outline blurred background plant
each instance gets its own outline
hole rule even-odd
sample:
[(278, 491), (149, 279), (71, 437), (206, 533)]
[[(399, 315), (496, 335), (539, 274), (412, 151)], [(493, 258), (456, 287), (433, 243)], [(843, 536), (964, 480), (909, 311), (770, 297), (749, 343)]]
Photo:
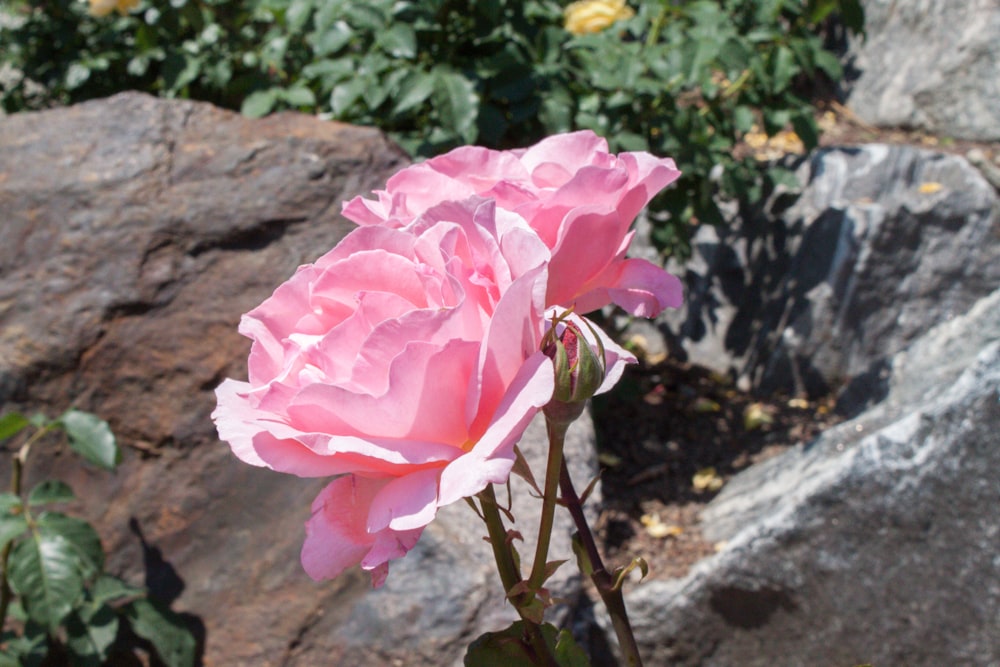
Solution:
[(42, 480), (25, 493), (26, 467), (32, 448), (54, 433), (64, 433), (70, 449), (92, 465), (112, 472), (121, 460), (120, 451), (108, 424), (91, 413), (70, 409), (54, 420), (40, 414), (29, 417), (13, 411), (0, 417), (0, 441), (11, 454), (11, 489), (0, 497), (0, 667), (28, 667), (46, 665), (72, 665), (76, 667), (94, 667), (104, 664), (133, 664), (135, 652), (154, 653), (161, 664), (170, 667), (192, 667), (196, 657), (196, 640), (179, 615), (149, 595), (145, 587), (134, 586), (104, 570), (105, 556), (99, 535), (88, 522), (53, 509), (77, 500), (69, 485), (57, 480)]
[(665, 252), (686, 255), (689, 223), (721, 223), (720, 197), (749, 206), (763, 200), (778, 183), (793, 183), (788, 172), (739, 149), (745, 137), (794, 131), (806, 151), (817, 144), (816, 91), (834, 91), (843, 74), (836, 50), (846, 32), (863, 31), (861, 0), (585, 0), (571, 4), (548, 0), (173, 0), (13, 0), (0, 18), (1, 102), (7, 112), (72, 103), (128, 89), (208, 101), (258, 117), (284, 108), (322, 114), (329, 118), (383, 128), (415, 157), (431, 156), (465, 143), (504, 148), (528, 145), (549, 134), (587, 128), (607, 137), (613, 150), (645, 150), (674, 157), (685, 177), (651, 206), (654, 242)]

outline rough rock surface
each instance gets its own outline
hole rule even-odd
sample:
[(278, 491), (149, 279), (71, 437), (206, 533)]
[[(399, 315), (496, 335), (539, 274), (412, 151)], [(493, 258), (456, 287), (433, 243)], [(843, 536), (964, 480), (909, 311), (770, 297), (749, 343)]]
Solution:
[(772, 203), (773, 215), (738, 223), (728, 229), (702, 228), (693, 240), (694, 259), (676, 271), (685, 278), (688, 295), (686, 310), (667, 313), (662, 323), (678, 352), (697, 362), (742, 377), (757, 389), (819, 394), (843, 388), (844, 407), (853, 412), (880, 395), (871, 388), (884, 387), (887, 360), (931, 327), (960, 314), (1000, 284), (1000, 199), (991, 185), (961, 157), (901, 146), (874, 145), (819, 150), (797, 168), (804, 190), (791, 206), (781, 196)]
[[(289, 113), (252, 121), (207, 105), (126, 94), (74, 107), (0, 118), (0, 355), (0, 407), (57, 414), (71, 403), (108, 419), (125, 448), (125, 462), (114, 476), (50, 450), (29, 465), (29, 479), (55, 475), (69, 483), (83, 500), (80, 509), (98, 524), (112, 571), (148, 585), (202, 631), (205, 665), (452, 664), (460, 661), (469, 640), (481, 631), (499, 629), (505, 609), (478, 521), (464, 504), (453, 507), (427, 531), (417, 550), (394, 566), (386, 588), (372, 593), (366, 577), (354, 572), (325, 585), (314, 583), (302, 572), (298, 556), (309, 507), (325, 480), (303, 480), (243, 465), (217, 439), (209, 415), (214, 406), (213, 390), (224, 376), (244, 377), (249, 342), (235, 332), (239, 316), (263, 300), (302, 263), (311, 261), (334, 245), (352, 226), (339, 216), (340, 201), (380, 186), (407, 158), (378, 132)], [(582, 484), (593, 469), (593, 428), (583, 420), (570, 439)], [(537, 450), (545, 435), (536, 423), (524, 447)], [(564, 569), (561, 592), (571, 598), (579, 588)], [(530, 510), (517, 513), (526, 536), (533, 530)], [(558, 529), (566, 551), (565, 525)]]
[(849, 105), (860, 117), (873, 125), (917, 129), (948, 137), (985, 141), (1000, 140), (1000, 28), (1000, 4), (995, 0), (865, 0), (867, 39), (857, 39), (851, 48), (852, 64), (860, 73), (850, 92)]
[(1000, 666), (1000, 560), (996, 559), (1000, 529), (1000, 491), (995, 472), (1000, 463), (1000, 299), (999, 290), (964, 315), (935, 328), (892, 361), (887, 400), (808, 444), (753, 467), (733, 480), (703, 513), (705, 535), (725, 545), (719, 554), (699, 564), (686, 579), (651, 583), (637, 587), (626, 598), (649, 664), (715, 666), (880, 664), (936, 667), (943, 664)]

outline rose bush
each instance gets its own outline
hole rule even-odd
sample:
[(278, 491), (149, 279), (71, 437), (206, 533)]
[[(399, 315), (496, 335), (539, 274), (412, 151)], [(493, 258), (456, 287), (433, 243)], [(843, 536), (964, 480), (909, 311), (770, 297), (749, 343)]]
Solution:
[[(515, 458), (513, 448), (531, 419), (553, 394), (553, 363), (540, 349), (546, 327), (544, 294), (551, 289), (549, 249), (523, 219), (488, 199), (474, 196), (430, 203), (405, 224), (359, 227), (315, 263), (302, 267), (267, 300), (242, 318), (239, 331), (253, 340), (249, 361), (249, 382), (226, 380), (217, 390), (218, 406), (213, 414), (220, 436), (244, 462), (302, 476), (338, 476), (314, 501), (302, 553), (303, 568), (315, 579), (331, 578), (356, 563), (370, 572), (375, 587), (385, 581), (389, 561), (407, 553), (440, 507), (506, 481)], [(631, 356), (600, 333), (609, 373), (604, 388), (609, 388)]]
[(584, 131), (552, 136), (527, 149), (499, 151), (473, 146), (463, 147), (405, 169), (390, 178), (385, 190), (377, 191), (375, 200), (358, 197), (343, 205), (344, 216), (359, 224), (400, 227), (436, 204), (477, 195), (495, 200), (498, 208), (522, 216), (551, 251), (545, 305), (571, 307), (582, 314), (613, 302), (636, 316), (652, 317), (667, 307), (678, 307), (682, 301), (681, 281), (646, 260), (624, 257), (634, 234), (629, 228), (636, 216), (660, 190), (680, 176), (672, 160), (641, 152), (609, 153), (607, 141), (592, 132)]

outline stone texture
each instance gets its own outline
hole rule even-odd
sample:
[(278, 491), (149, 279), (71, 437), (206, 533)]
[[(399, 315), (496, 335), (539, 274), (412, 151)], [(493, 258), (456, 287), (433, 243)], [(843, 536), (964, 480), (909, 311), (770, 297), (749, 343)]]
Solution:
[(1000, 294), (999, 290), (964, 315), (933, 330), (892, 361), (887, 400), (812, 442), (754, 467), (733, 479), (703, 514), (705, 535), (725, 545), (719, 554), (699, 564), (686, 579), (645, 584), (626, 597), (649, 664), (714, 666), (883, 664), (919, 667), (949, 664), (1000, 666), (1000, 559), (996, 558), (1000, 534), (1000, 491), (995, 472), (1000, 461)]
[(995, 190), (961, 157), (907, 147), (876, 145), (819, 150), (797, 168), (804, 190), (796, 200), (783, 195), (771, 203), (771, 216), (740, 221), (728, 229), (702, 228), (693, 239), (693, 261), (675, 270), (686, 282), (688, 298), (685, 310), (667, 313), (661, 323), (677, 353), (722, 372), (731, 373), (758, 390), (820, 394), (841, 389), (844, 409), (854, 412), (880, 396), (873, 388), (884, 387), (887, 360), (931, 327), (961, 314), (1000, 283), (1000, 201)]
[(856, 39), (851, 49), (852, 66), (860, 72), (851, 89), (848, 104), (864, 120), (878, 126), (913, 128), (948, 137), (986, 141), (1000, 141), (1000, 2), (992, 0), (863, 0), (866, 17), (867, 39)]
[[(395, 564), (385, 589), (372, 592), (366, 576), (352, 572), (324, 585), (314, 583), (302, 572), (298, 556), (309, 507), (325, 480), (303, 480), (243, 465), (217, 439), (209, 415), (214, 406), (213, 388), (226, 376), (244, 377), (249, 342), (235, 332), (240, 315), (262, 301), (302, 263), (311, 261), (334, 245), (352, 226), (339, 216), (341, 201), (380, 186), (407, 158), (378, 132), (287, 113), (255, 121), (202, 104), (126, 94), (73, 107), (0, 118), (0, 332), (0, 407), (57, 414), (71, 403), (108, 419), (125, 449), (125, 462), (114, 476), (80, 465), (75, 458), (44, 447), (30, 465), (28, 482), (53, 475), (67, 481), (82, 498), (80, 509), (98, 524), (112, 571), (148, 585), (200, 630), (205, 665), (459, 664), (468, 641), (482, 631), (500, 629), (507, 613), (478, 520), (463, 503), (448, 509), (409, 557)], [(593, 428), (581, 420), (569, 443), (581, 485), (594, 472)], [(536, 423), (523, 444), (528, 456), (539, 456), (545, 433)], [(571, 599), (580, 591), (567, 566), (557, 590)], [(518, 508), (519, 527), (527, 535), (535, 530), (532, 509)], [(559, 553), (568, 557), (567, 522), (559, 524)], [(8, 460), (1, 458), (0, 475), (7, 475)]]

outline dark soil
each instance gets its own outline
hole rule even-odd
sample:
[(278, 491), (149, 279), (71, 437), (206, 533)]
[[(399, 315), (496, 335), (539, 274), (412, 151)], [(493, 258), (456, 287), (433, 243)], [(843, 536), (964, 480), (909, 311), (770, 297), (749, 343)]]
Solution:
[(609, 393), (595, 398), (592, 404), (602, 470), (603, 510), (594, 530), (602, 541), (608, 568), (626, 564), (635, 557), (643, 557), (650, 566), (649, 578), (663, 579), (684, 576), (691, 565), (717, 549), (701, 537), (698, 514), (734, 474), (793, 445), (808, 441), (839, 419), (832, 411), (832, 401), (808, 402), (787, 397), (757, 398), (736, 389), (727, 379), (704, 368), (669, 360), (653, 365), (640, 364), (630, 367), (618, 385)]

